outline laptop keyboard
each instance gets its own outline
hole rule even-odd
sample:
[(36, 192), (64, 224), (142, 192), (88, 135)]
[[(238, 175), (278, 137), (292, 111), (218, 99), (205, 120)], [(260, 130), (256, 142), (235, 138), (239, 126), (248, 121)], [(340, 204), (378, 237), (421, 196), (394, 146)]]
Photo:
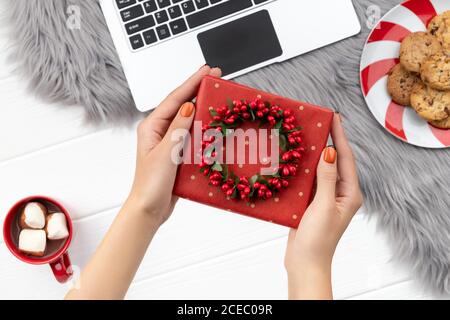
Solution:
[(238, 13), (258, 5), (266, 3), (274, 0), (115, 0), (128, 37), (132, 50), (137, 50), (145, 47), (152, 46), (194, 29), (204, 26), (210, 23)]

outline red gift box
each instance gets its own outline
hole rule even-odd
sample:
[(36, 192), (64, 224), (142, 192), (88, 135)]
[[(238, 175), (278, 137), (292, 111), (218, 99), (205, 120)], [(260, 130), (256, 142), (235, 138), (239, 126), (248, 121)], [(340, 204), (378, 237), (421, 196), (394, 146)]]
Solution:
[[(326, 146), (330, 131), (333, 115), (331, 110), (306, 103), (289, 99), (248, 87), (229, 81), (207, 76), (201, 83), (197, 97), (194, 123), (208, 125), (213, 121), (211, 111), (218, 107), (226, 105), (233, 101), (260, 99), (273, 105), (278, 105), (284, 110), (291, 110), (301, 130), (302, 146), (304, 150), (302, 157), (299, 161), (296, 176), (289, 179), (289, 186), (281, 190), (268, 199), (253, 199), (249, 202), (244, 200), (227, 197), (221, 187), (211, 185), (208, 177), (203, 175), (198, 163), (193, 163), (194, 155), (200, 151), (192, 147), (199, 144), (193, 140), (200, 138), (194, 134), (194, 125), (191, 131), (191, 139), (188, 144), (190, 153), (185, 159), (190, 157), (191, 162), (180, 164), (173, 194), (183, 198), (219, 208), (289, 227), (297, 228), (301, 219), (311, 200), (314, 187), (316, 170), (322, 151)], [(242, 165), (235, 162), (227, 165), (228, 172), (233, 172), (237, 177), (244, 176), (251, 177), (259, 172), (260, 168), (269, 166), (258, 158), (256, 163)], [(244, 130), (251, 128), (258, 129), (258, 125), (247, 121), (240, 128)], [(246, 150), (246, 160), (250, 158)]]

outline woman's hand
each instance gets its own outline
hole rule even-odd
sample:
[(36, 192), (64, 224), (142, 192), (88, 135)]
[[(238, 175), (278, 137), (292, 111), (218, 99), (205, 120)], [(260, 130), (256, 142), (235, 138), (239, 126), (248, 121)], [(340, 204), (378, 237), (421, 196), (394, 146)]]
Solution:
[(178, 165), (171, 159), (174, 148), (180, 145), (180, 141), (172, 141), (172, 133), (179, 128), (188, 130), (191, 126), (195, 112), (195, 106), (190, 102), (197, 92), (200, 83), (205, 75), (221, 77), (221, 69), (204, 66), (195, 74), (166, 98), (151, 115), (141, 122), (138, 128), (137, 164), (134, 183), (128, 201), (149, 214), (161, 225), (170, 215), (177, 200), (172, 194)]
[(172, 141), (172, 132), (177, 129), (190, 129), (195, 111), (194, 105), (190, 102), (194, 97), (202, 79), (205, 75), (221, 76), (221, 70), (204, 66), (182, 85), (168, 96), (150, 116), (141, 122), (138, 129), (137, 164), (134, 184), (128, 199), (115, 219), (99, 247), (82, 272), (75, 288), (71, 289), (65, 299), (120, 299), (124, 297), (153, 237), (160, 226), (170, 215), (177, 199), (171, 195), (177, 170), (177, 165), (171, 157), (173, 148), (181, 145), (179, 141)]
[(285, 263), (289, 279), (289, 297), (293, 299), (332, 299), (331, 280), (331, 263), (338, 242), (355, 214), (362, 204), (363, 198), (359, 185), (355, 162), (353, 154), (342, 127), (340, 115), (336, 114), (333, 121), (332, 136), (336, 148), (328, 147), (323, 151), (317, 172), (317, 191), (313, 201), (305, 213), (297, 230), (290, 230), (286, 254)]

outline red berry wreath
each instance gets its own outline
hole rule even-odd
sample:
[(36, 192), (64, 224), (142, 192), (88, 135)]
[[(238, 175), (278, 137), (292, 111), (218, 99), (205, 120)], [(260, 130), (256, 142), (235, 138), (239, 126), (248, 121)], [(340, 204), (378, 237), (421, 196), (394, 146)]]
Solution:
[(214, 136), (207, 137), (203, 136), (202, 147), (202, 160), (200, 165), (201, 171), (204, 175), (209, 177), (210, 184), (221, 188), (225, 195), (230, 198), (250, 202), (257, 199), (266, 200), (272, 198), (274, 194), (289, 186), (289, 178), (296, 175), (299, 162), (304, 151), (302, 145), (301, 128), (296, 126), (297, 121), (291, 110), (283, 110), (281, 107), (256, 99), (252, 101), (230, 101), (227, 105), (209, 110), (213, 120), (202, 128), (203, 133), (210, 129), (214, 129), (219, 132), (225, 137), (228, 129), (236, 129), (246, 121), (255, 122), (262, 126), (266, 126), (271, 129), (279, 129), (280, 153), (279, 166), (272, 175), (268, 176), (255, 175), (251, 177), (238, 177), (233, 172), (229, 172), (228, 167), (217, 162), (212, 163), (207, 159), (216, 156), (215, 147), (210, 145), (215, 141)]

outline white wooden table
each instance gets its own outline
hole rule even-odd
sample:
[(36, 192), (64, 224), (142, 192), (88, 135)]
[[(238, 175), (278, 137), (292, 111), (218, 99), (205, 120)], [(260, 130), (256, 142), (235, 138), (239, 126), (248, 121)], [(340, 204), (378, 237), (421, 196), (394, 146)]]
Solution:
[[(129, 190), (134, 170), (135, 128), (123, 129), (89, 127), (83, 124), (83, 108), (44, 103), (26, 90), (26, 81), (11, 72), (12, 67), (6, 60), (7, 52), (6, 30), (1, 27), (0, 44), (0, 223), (14, 202), (23, 197), (38, 194), (47, 195), (60, 200), (69, 210), (74, 220), (75, 235), (70, 250), (76, 274), (85, 265), (118, 211)], [(129, 291), (128, 298), (139, 299), (216, 299), (284, 299), (288, 296), (283, 260), (287, 232), (285, 228), (250, 219), (186, 201), (180, 200), (171, 219), (158, 233)], [(370, 220), (362, 210), (355, 218), (338, 247), (333, 266), (333, 281), (335, 297), (339, 299), (363, 299), (432, 298), (412, 278), (406, 267), (391, 262), (392, 254), (382, 233), (377, 232), (375, 219)], [(35, 266), (24, 264), (12, 256), (0, 238), (0, 299), (61, 299), (67, 290), (67, 285), (60, 285), (54, 279), (48, 266)]]

